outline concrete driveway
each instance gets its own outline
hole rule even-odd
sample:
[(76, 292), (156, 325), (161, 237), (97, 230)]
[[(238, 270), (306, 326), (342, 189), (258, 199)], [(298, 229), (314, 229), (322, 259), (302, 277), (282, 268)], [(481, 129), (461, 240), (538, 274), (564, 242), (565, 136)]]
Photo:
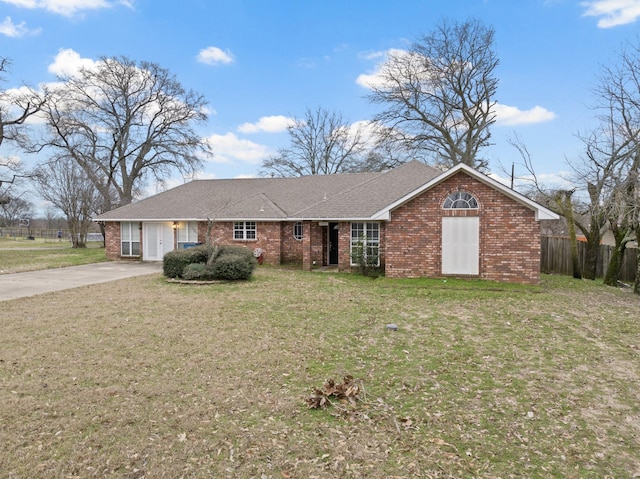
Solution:
[(0, 301), (4, 301), (24, 297), (79, 287), (86, 285), (112, 281), (130, 277), (162, 272), (162, 262), (105, 262), (79, 266), (9, 274), (0, 274)]

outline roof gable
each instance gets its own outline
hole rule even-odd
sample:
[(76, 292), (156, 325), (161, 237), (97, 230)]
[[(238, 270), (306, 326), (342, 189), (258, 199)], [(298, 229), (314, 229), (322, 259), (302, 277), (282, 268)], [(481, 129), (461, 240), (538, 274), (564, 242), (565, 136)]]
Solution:
[(427, 182), (408, 194), (383, 208), (374, 214), (374, 219), (382, 220), (386, 220), (390, 219), (391, 211), (408, 202), (417, 196), (450, 178), (461, 171), (501, 193), (535, 212), (535, 216), (536, 220), (540, 220), (559, 219), (558, 215), (550, 210), (512, 189), (484, 174), (472, 168), (465, 164), (460, 163)]

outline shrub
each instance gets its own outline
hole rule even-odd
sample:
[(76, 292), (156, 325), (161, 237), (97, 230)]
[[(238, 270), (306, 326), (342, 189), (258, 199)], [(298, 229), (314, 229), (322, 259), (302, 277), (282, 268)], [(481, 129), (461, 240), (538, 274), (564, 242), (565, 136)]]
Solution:
[(356, 264), (360, 274), (376, 279), (380, 274), (380, 271), (378, 254), (378, 250), (379, 249), (367, 246), (365, 238), (361, 238), (353, 245), (352, 252), (352, 262)]
[(248, 248), (243, 246), (233, 245), (222, 245), (217, 249), (216, 256), (216, 260), (221, 257), (228, 255), (238, 256), (248, 261), (255, 260), (252, 250)]
[(189, 280), (207, 279), (202, 276), (206, 276), (205, 271), (205, 263), (191, 263), (186, 266), (182, 274), (183, 279)]
[(227, 280), (245, 280), (250, 278), (256, 263), (252, 250), (242, 246), (228, 245), (212, 248), (203, 245), (183, 250), (172, 251), (166, 254), (163, 259), (163, 274), (169, 278), (182, 278), (186, 280), (210, 280), (214, 279)]
[(227, 253), (219, 255), (211, 266), (207, 267), (207, 275), (210, 271), (213, 278), (221, 280), (246, 280), (250, 278), (256, 263), (256, 261), (251, 252), (248, 256), (244, 254), (235, 254)]
[(187, 249), (168, 252), (163, 259), (163, 274), (169, 278), (174, 278), (181, 277), (187, 265), (194, 263), (206, 263), (208, 258), (208, 248), (204, 245)]

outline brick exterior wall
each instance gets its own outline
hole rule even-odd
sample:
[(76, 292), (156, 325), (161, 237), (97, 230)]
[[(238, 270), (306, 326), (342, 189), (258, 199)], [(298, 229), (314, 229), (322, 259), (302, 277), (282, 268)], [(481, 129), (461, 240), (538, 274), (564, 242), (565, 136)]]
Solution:
[[(441, 239), (442, 229), (442, 217), (447, 216), (480, 216), (479, 277), (492, 280), (530, 284), (538, 284), (540, 277), (540, 225), (535, 219), (535, 212), (523, 206), (464, 173), (460, 172), (392, 212), (391, 220), (387, 225), (385, 246), (386, 264), (385, 275), (393, 278), (410, 277), (441, 277), (442, 251)], [(479, 204), (478, 210), (443, 210), (442, 205), (446, 197), (455, 190), (467, 191), (475, 196)]]
[(283, 222), (281, 226), (281, 260), (283, 264), (302, 264), (303, 260), (303, 244), (302, 240), (296, 240), (293, 235), (295, 222)]
[[(540, 224), (536, 221), (534, 212), (464, 173), (459, 173), (391, 212), (391, 222), (380, 222), (380, 262), (387, 277), (396, 278), (442, 277), (442, 218), (446, 216), (478, 216), (480, 220), (479, 243), (479, 277), (491, 280), (531, 284), (539, 283), (540, 276)], [(264, 263), (276, 265), (286, 263), (301, 264), (304, 270), (310, 270), (315, 266), (328, 265), (328, 228), (315, 221), (303, 221), (303, 240), (296, 240), (293, 236), (294, 222), (256, 222), (257, 239), (238, 241), (233, 239), (233, 222), (214, 222), (211, 232), (211, 240), (220, 244), (244, 245), (252, 250), (259, 247), (263, 252)], [(338, 227), (338, 271), (351, 271), (350, 244), (351, 222), (339, 222)], [(441, 205), (450, 193), (458, 190), (467, 191), (475, 196), (480, 207), (476, 210), (444, 210)], [(106, 255), (109, 260), (136, 259), (121, 257), (120, 252), (120, 223), (108, 221), (105, 225), (106, 241)], [(207, 222), (198, 222), (198, 242), (206, 243)], [(141, 251), (144, 244), (141, 230)]]
[(302, 257), (302, 266), (303, 270), (310, 271), (315, 266), (320, 266), (326, 263), (326, 252), (324, 246), (323, 240), (325, 237), (325, 227), (320, 226), (318, 222), (303, 221)]
[(121, 237), (120, 222), (105, 222), (105, 250), (106, 258), (110, 260), (120, 260), (121, 244)]
[[(278, 222), (256, 222), (256, 240), (234, 240), (234, 222), (214, 222), (211, 229), (211, 241), (219, 245), (233, 245), (244, 246), (248, 248), (252, 251), (257, 248), (261, 249), (263, 253), (263, 260), (265, 264), (277, 265), (281, 264), (281, 224)], [(207, 222), (198, 222), (198, 242), (206, 243), (207, 227)]]

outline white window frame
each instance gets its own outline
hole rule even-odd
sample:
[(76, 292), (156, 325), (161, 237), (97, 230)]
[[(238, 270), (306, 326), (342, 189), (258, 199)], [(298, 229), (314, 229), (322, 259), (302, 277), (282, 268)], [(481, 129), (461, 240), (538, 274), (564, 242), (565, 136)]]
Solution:
[(253, 241), (257, 240), (257, 225), (255, 221), (235, 221), (234, 224), (233, 233), (233, 237), (235, 241)]
[(303, 223), (299, 221), (294, 223), (293, 228), (293, 238), (298, 241), (302, 241), (303, 239)]
[[(120, 222), (121, 238), (121, 256), (130, 257), (141, 257), (140, 227), (138, 222)], [(137, 245), (137, 251), (135, 250)]]
[(364, 244), (365, 256), (374, 252), (374, 250), (377, 257), (376, 267), (380, 265), (380, 223), (374, 222), (351, 222), (350, 245), (350, 262), (351, 266), (357, 266), (357, 264), (353, 262), (353, 254), (354, 248), (361, 240)]
[(198, 224), (194, 221), (189, 222), (179, 222), (177, 226), (177, 245), (178, 249), (182, 249), (185, 243), (198, 243)]
[(478, 202), (476, 197), (472, 194), (466, 191), (455, 191), (448, 195), (443, 204), (443, 209), (478, 209)]

